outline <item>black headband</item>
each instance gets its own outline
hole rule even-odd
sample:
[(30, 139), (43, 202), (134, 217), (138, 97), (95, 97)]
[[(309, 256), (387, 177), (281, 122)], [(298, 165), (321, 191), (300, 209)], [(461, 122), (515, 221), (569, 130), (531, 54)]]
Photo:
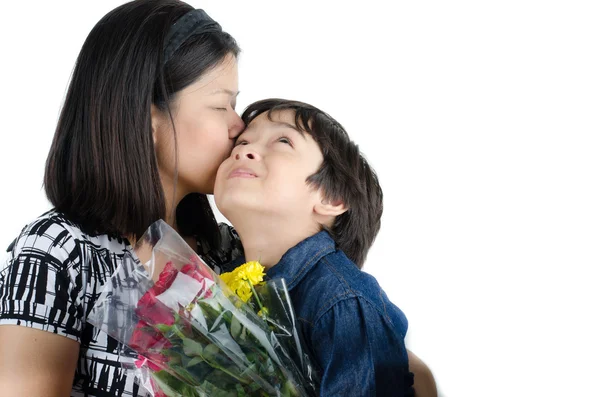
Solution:
[(216, 22), (203, 10), (199, 9), (190, 11), (180, 18), (173, 24), (165, 39), (165, 44), (163, 64), (166, 64), (172, 57), (176, 51), (187, 39), (196, 34), (211, 32), (219, 32), (222, 30), (220, 25)]

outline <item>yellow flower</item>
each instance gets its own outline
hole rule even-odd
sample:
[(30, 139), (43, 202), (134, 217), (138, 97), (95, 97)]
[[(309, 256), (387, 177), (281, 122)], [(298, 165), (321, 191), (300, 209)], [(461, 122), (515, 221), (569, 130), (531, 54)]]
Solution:
[(263, 281), (264, 275), (265, 277), (264, 268), (258, 261), (250, 261), (238, 267), (231, 272), (221, 274), (220, 277), (227, 285), (234, 292), (246, 303), (252, 296), (252, 290), (251, 285), (253, 286)]
[(224, 273), (220, 274), (220, 278), (221, 278), (223, 282), (229, 286), (229, 284), (231, 281), (233, 273), (231, 272), (226, 272), (228, 273)]

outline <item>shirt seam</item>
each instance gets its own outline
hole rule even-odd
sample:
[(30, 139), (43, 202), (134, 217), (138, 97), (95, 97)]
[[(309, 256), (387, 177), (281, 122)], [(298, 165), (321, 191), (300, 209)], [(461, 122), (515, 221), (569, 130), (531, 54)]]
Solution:
[(383, 313), (377, 305), (370, 301), (360, 294), (357, 294), (351, 290), (344, 293), (339, 294), (331, 298), (318, 309), (317, 312), (316, 318), (312, 324), (308, 320), (304, 320), (311, 324), (313, 328), (322, 318), (325, 315), (330, 311), (338, 304), (344, 301), (351, 299), (356, 299), (357, 304), (363, 303), (367, 305), (370, 309), (381, 315), (388, 324), (391, 324), (391, 320), (385, 311)]
[(349, 292), (353, 293), (356, 297), (361, 299), (376, 311), (382, 315), (388, 323), (391, 323), (391, 319), (388, 314), (384, 299), (383, 298), (383, 291), (380, 287), (379, 290), (380, 302), (383, 308), (383, 313), (378, 306), (368, 299), (360, 292), (353, 289), (350, 286), (343, 276), (336, 270), (334, 265), (329, 262), (327, 258), (322, 258), (323, 261), (331, 272), (342, 282), (345, 284)]
[(295, 284), (298, 279), (302, 274), (306, 268), (316, 263), (315, 258), (319, 257), (319, 255), (323, 256), (323, 253), (331, 248), (332, 247), (328, 246), (326, 247), (325, 247), (319, 251), (309, 259), (301, 269), (297, 272), (295, 277), (294, 277), (290, 283), (290, 287), (288, 288), (292, 289), (295, 285)]
[(354, 292), (356, 295), (356, 291), (352, 289), (348, 283), (342, 275), (336, 270), (334, 265), (331, 264), (327, 258), (322, 259), (324, 263), (332, 273), (334, 273), (338, 279), (344, 283), (349, 291)]
[(383, 310), (385, 317), (388, 322), (391, 322), (391, 318), (389, 316), (387, 312), (387, 307), (383, 298), (383, 291), (381, 288), (379, 291), (379, 294), (382, 306), (383, 306)]

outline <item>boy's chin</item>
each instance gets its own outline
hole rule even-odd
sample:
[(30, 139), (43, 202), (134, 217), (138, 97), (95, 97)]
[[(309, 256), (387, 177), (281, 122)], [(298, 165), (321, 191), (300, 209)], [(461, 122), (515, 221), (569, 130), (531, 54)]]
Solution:
[(234, 194), (229, 195), (224, 195), (224, 197), (215, 198), (215, 202), (219, 210), (225, 217), (231, 221), (234, 219), (238, 219), (243, 216), (247, 216), (253, 213), (259, 213), (264, 211), (264, 204), (258, 200), (255, 200), (251, 197), (240, 197)]

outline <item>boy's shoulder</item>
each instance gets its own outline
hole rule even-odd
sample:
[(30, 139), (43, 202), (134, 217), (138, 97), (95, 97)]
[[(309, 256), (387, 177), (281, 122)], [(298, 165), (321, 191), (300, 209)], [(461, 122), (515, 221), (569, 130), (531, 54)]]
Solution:
[(376, 312), (388, 321), (397, 322), (392, 318), (397, 317), (403, 324), (406, 320), (402, 311), (390, 302), (375, 277), (361, 270), (339, 249), (322, 257), (315, 265), (303, 281), (301, 287), (303, 295), (309, 299), (302, 299), (308, 310), (305, 314), (310, 316), (315, 322), (324, 314), (333, 309), (338, 305), (343, 304), (347, 308), (348, 306)]
[(321, 258), (313, 270), (316, 276), (327, 282), (330, 287), (325, 290), (327, 294), (342, 294), (351, 297), (361, 297), (368, 298), (373, 294), (378, 295), (381, 288), (375, 278), (369, 274), (359, 269), (355, 263), (346, 256), (342, 250), (337, 250)]

